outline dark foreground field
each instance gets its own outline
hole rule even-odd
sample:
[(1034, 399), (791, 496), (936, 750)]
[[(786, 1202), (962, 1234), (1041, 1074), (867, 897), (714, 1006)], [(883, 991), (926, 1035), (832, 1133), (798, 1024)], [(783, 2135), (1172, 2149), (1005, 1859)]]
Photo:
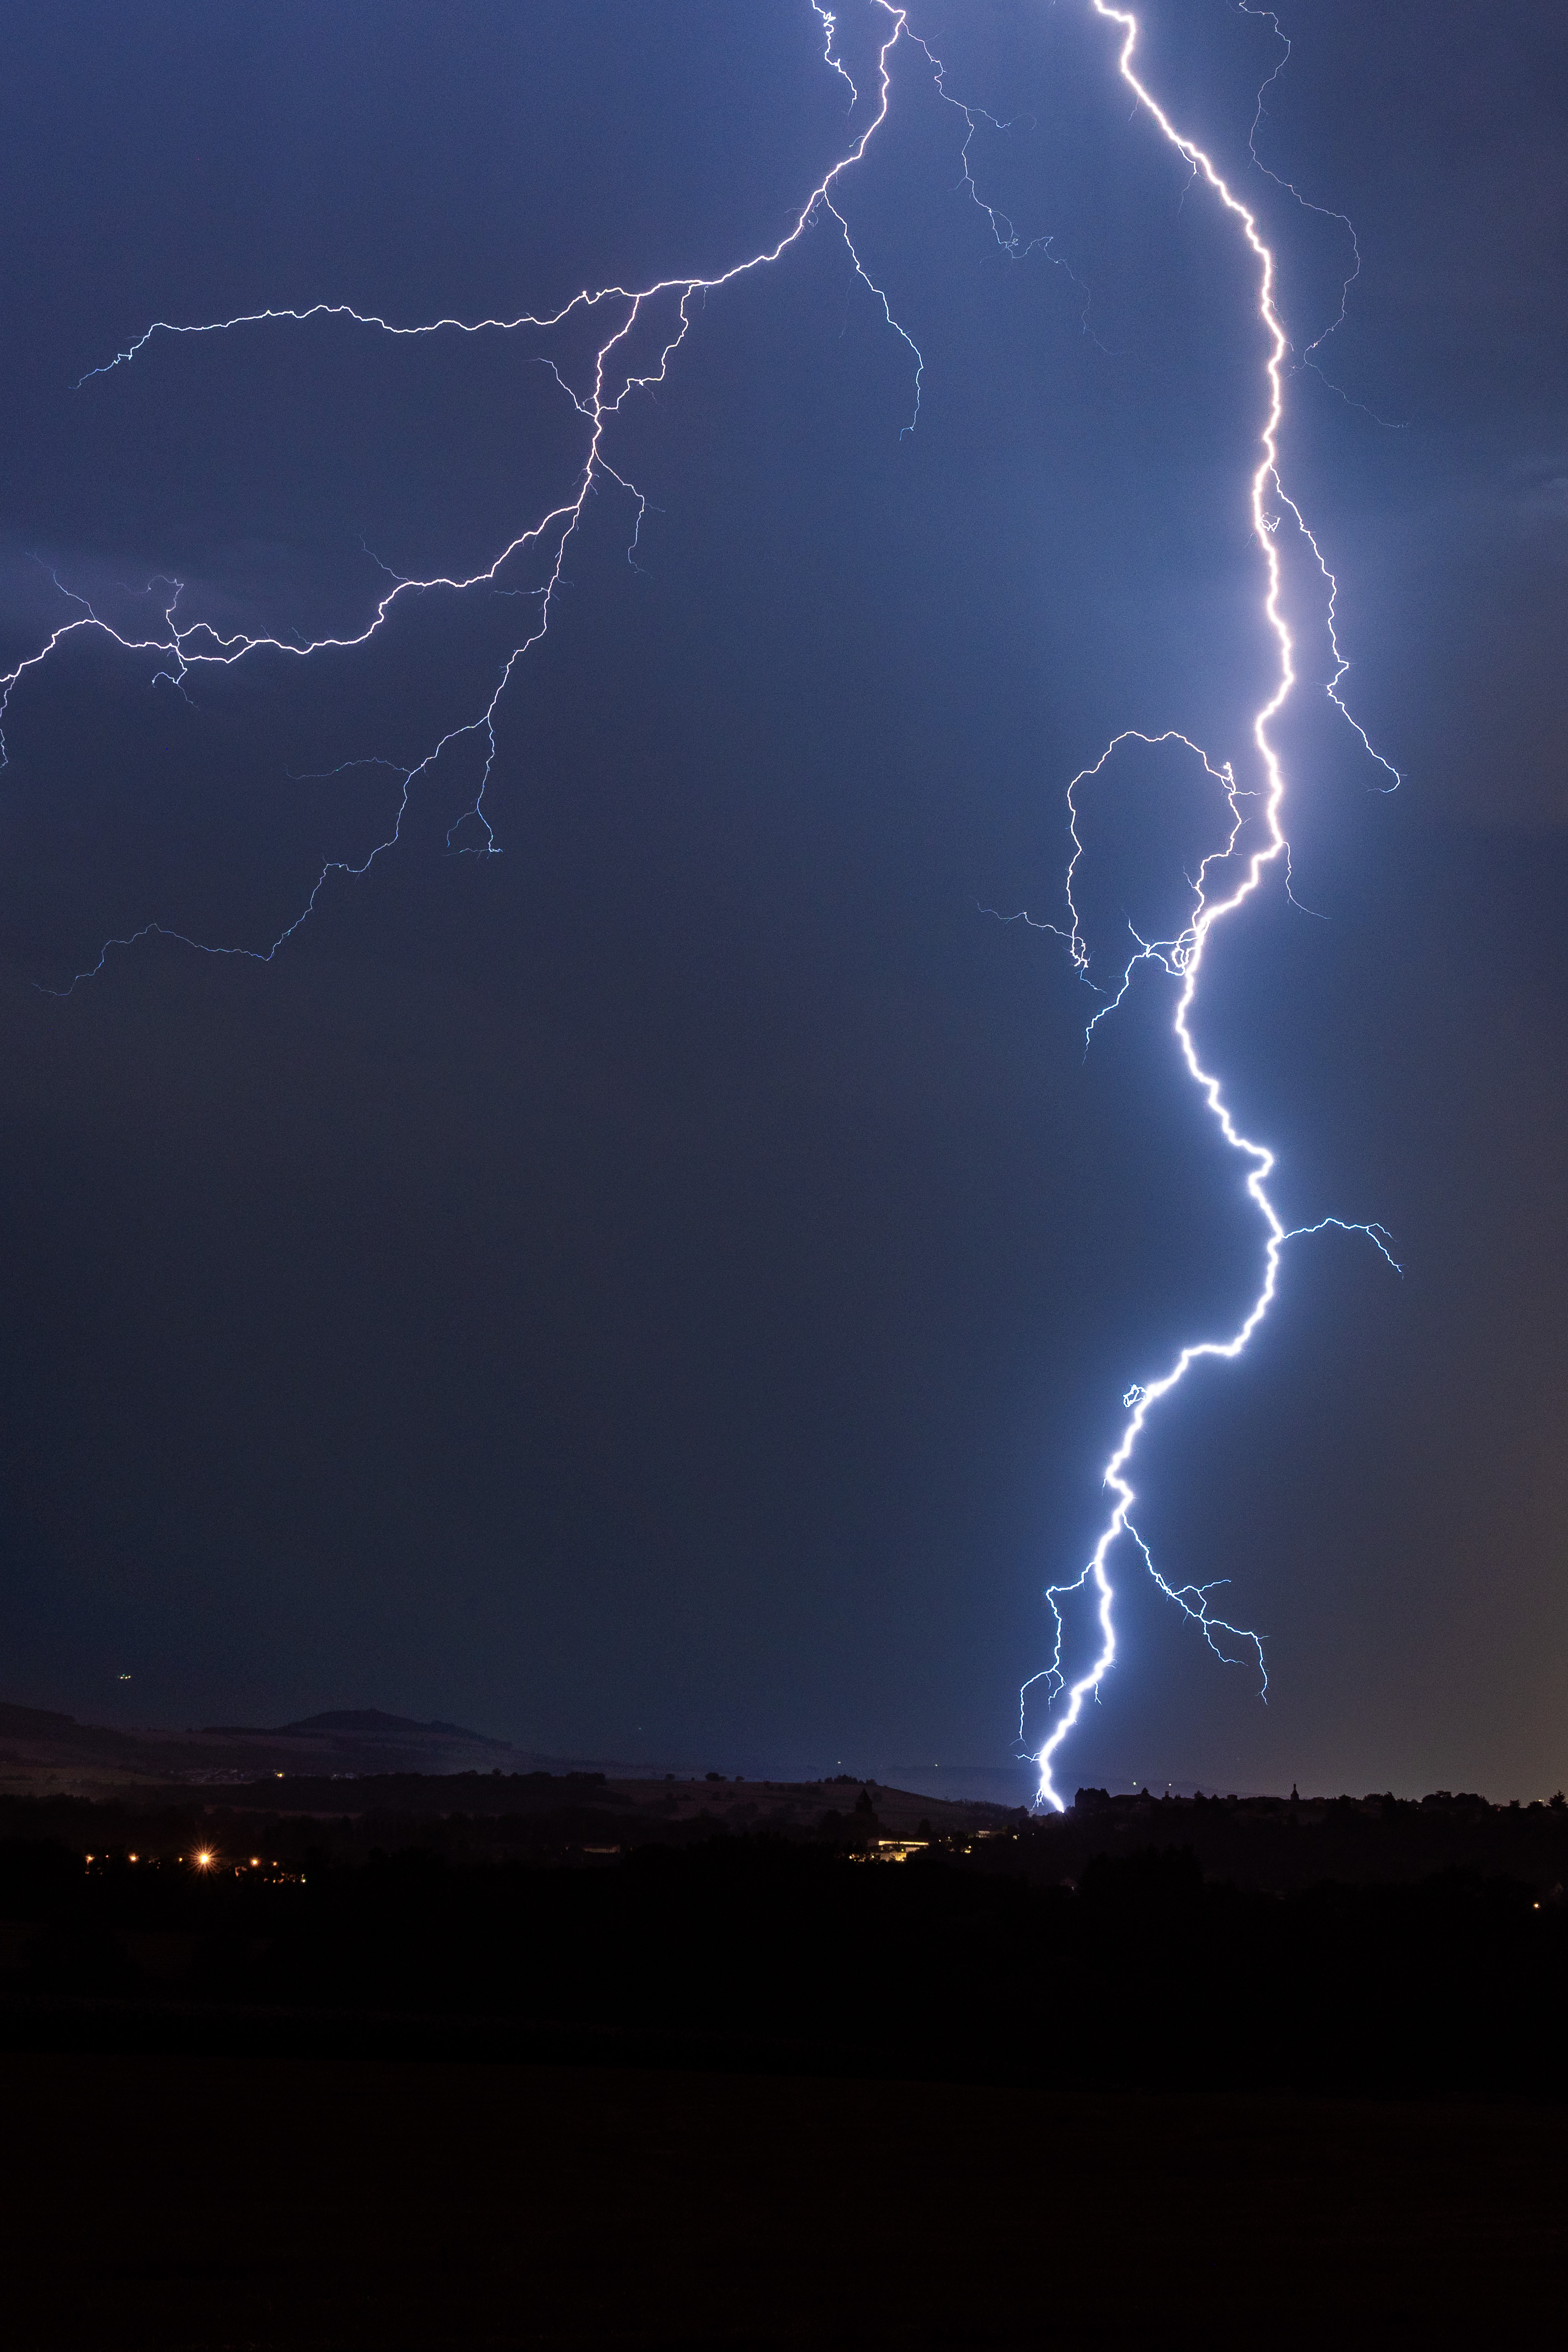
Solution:
[(1068, 1816), (886, 1836), (897, 1793), (834, 1783), (779, 1792), (775, 1823), (735, 1829), (713, 1811), (538, 1775), (291, 1789), (0, 1801), (0, 2276), (6, 2352), (413, 2352), (511, 2347), (923, 2347), (1525, 2345), (1563, 2341), (1568, 2169), (1568, 1804), (1494, 1809), (1477, 1798), (1180, 1803), (1081, 1795)]
[(1511, 2103), (1385, 2103), (1285, 2097), (1053, 2094), (966, 2084), (438, 2063), (14, 2053), (0, 2058), (5, 2173), (0, 2227), (7, 2343), (17, 2352), (361, 2347), (948, 2347), (1542, 2344), (1562, 2342), (1568, 2117), (1560, 2108)]

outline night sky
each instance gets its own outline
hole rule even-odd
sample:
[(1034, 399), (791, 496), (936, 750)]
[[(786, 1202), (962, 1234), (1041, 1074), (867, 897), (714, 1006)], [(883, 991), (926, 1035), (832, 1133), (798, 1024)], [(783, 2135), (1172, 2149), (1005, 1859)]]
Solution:
[[(1129, 1381), (1157, 1376), (1184, 1338), (1224, 1333), (1257, 1285), (1260, 1234), (1179, 1068), (1169, 981), (1145, 973), (1084, 1057), (1096, 1003), (1056, 940), (1068, 846), (1063, 786), (1121, 727), (1183, 730), (1245, 766), (1267, 688), (1260, 560), (1247, 534), (1263, 344), (1245, 249), (1116, 79), (1113, 33), (1082, 0), (917, 0), (950, 89), (1010, 124), (970, 150), (983, 195), (1006, 207), (1020, 249), (1009, 257), (961, 184), (963, 123), (906, 43), (867, 160), (837, 184), (862, 258), (925, 358), (918, 425), (910, 352), (856, 280), (835, 223), (697, 309), (656, 395), (634, 395), (605, 453), (649, 500), (633, 567), (633, 508), (608, 481), (570, 546), (549, 628), (502, 704), (487, 808), (502, 855), (453, 855), (446, 830), (473, 798), (477, 760), (445, 760), (414, 803), (397, 850), (344, 882), (271, 963), (146, 940), (60, 998), (106, 940), (155, 921), (215, 944), (264, 948), (294, 919), (325, 858), (361, 859), (397, 801), (388, 769), (322, 772), (365, 755), (410, 764), (491, 692), (526, 599), (432, 595), (367, 648), (305, 664), (266, 654), (189, 685), (78, 635), (17, 686), (0, 782), (4, 1695), (100, 1721), (278, 1721), (331, 1705), (451, 1718), (554, 1754), (908, 1776), (1017, 1753), (1017, 1692), (1047, 1662), (1042, 1594), (1082, 1564)], [(1312, 202), (1354, 218), (1364, 262), (1343, 326), (1289, 380), (1285, 477), (1340, 576), (1345, 690), (1404, 790), (1333, 717), (1322, 600), (1291, 555), (1303, 682), (1281, 731), (1298, 912), (1277, 879), (1217, 941), (1206, 969), (1201, 1039), (1278, 1171), (1288, 1221), (1377, 1219), (1402, 1279), (1364, 1241), (1296, 1245), (1270, 1321), (1237, 1367), (1198, 1375), (1150, 1428), (1136, 1480), (1145, 1532), (1172, 1582), (1230, 1578), (1226, 1612), (1269, 1637), (1267, 1706), (1122, 1556), (1121, 1658), (1060, 1780), (1546, 1794), (1568, 1777), (1568, 27), (1556, 0), (1295, 0), (1258, 152)], [(74, 1), (17, 13), (1, 89), (0, 652), (7, 669), (77, 609), (50, 573), (132, 633), (155, 615), (145, 583), (168, 573), (222, 627), (311, 635), (361, 630), (398, 573), (470, 571), (570, 493), (585, 437), (542, 350), (502, 335), (392, 341), (335, 320), (153, 340), (133, 363), (71, 388), (153, 320), (341, 301), (407, 322), (552, 309), (583, 286), (718, 273), (785, 232), (861, 121), (804, 0), (351, 0), (215, 10)], [(1346, 232), (1248, 171), (1258, 86), (1280, 57), (1268, 24), (1224, 0), (1145, 9), (1143, 69), (1278, 239), (1281, 299), (1298, 352), (1335, 317)], [(1086, 823), (1085, 904), (1104, 952), (1179, 906), (1215, 803), (1179, 759), (1134, 755)], [(842, 0), (843, 55), (873, 91), (874, 11)]]

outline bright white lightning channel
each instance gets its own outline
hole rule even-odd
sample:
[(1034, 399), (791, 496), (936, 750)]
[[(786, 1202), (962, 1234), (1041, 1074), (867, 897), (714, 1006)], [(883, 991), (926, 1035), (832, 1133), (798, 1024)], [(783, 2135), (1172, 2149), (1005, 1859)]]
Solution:
[[(1327, 693), (1395, 787), (1400, 780), (1345, 708), (1338, 690), (1349, 668), (1334, 631), (1337, 583), (1296, 503), (1284, 491), (1278, 468), (1285, 367), (1291, 346), (1276, 305), (1276, 263), (1252, 211), (1239, 199), (1207, 154), (1174, 123), (1134, 69), (1141, 26), (1132, 11), (1091, 0), (1094, 14), (1121, 29), (1118, 71), (1139, 104), (1239, 228), (1258, 265), (1258, 318), (1266, 337), (1266, 408), (1250, 488), (1250, 523), (1266, 571), (1263, 610), (1279, 655), (1275, 686), (1253, 717), (1252, 734), (1263, 772), (1259, 844), (1244, 853), (1238, 845), (1249, 820), (1229, 763), (1218, 768), (1199, 746), (1172, 730), (1155, 738), (1124, 730), (1067, 790), (1074, 854), (1068, 870), (1069, 947), (1081, 973), (1088, 961), (1071, 888), (1082, 848), (1078, 829), (1078, 789), (1100, 775), (1123, 742), (1183, 742), (1223, 791), (1231, 816), (1229, 837), (1198, 868), (1189, 921), (1174, 940), (1138, 942), (1117, 990), (1089, 1027), (1121, 1003), (1138, 962), (1155, 961), (1180, 982), (1173, 1024), (1184, 1063), (1228, 1147), (1247, 1164), (1246, 1187), (1264, 1224), (1261, 1284), (1246, 1316), (1229, 1338), (1188, 1342), (1162, 1377), (1130, 1387), (1123, 1402), (1129, 1416), (1103, 1474), (1113, 1506), (1090, 1558), (1076, 1577), (1046, 1591), (1057, 1634), (1051, 1662), (1020, 1691), (1020, 1736), (1029, 1691), (1044, 1681), (1053, 1707), (1061, 1701), (1053, 1728), (1031, 1758), (1040, 1773), (1036, 1804), (1064, 1809), (1052, 1772), (1060, 1751), (1117, 1656), (1109, 1560), (1124, 1537), (1135, 1547), (1158, 1590), (1180, 1607), (1225, 1664), (1238, 1663), (1234, 1646), (1251, 1649), (1267, 1695), (1262, 1636), (1217, 1616), (1208, 1604), (1218, 1584), (1172, 1586), (1162, 1575), (1131, 1516), (1136, 1495), (1128, 1474), (1138, 1441), (1153, 1411), (1205, 1359), (1234, 1360), (1243, 1352), (1275, 1297), (1284, 1244), (1329, 1229), (1363, 1234), (1396, 1270), (1383, 1227), (1326, 1217), (1309, 1226), (1286, 1229), (1267, 1190), (1275, 1155), (1236, 1126), (1218, 1079), (1201, 1061), (1190, 1027), (1205, 953), (1215, 928), (1254, 894), (1268, 869), (1290, 857), (1282, 821), (1286, 776), (1269, 731), (1297, 684), (1293, 637), (1281, 608), (1282, 574), (1277, 531), (1286, 514), (1306, 541), (1327, 588), (1327, 632), (1337, 668)], [(1061, 1601), (1091, 1589), (1100, 1645), (1091, 1665), (1070, 1682), (1061, 1665), (1065, 1632)], [(1238, 859), (1239, 877), (1210, 894), (1210, 867), (1228, 868)]]

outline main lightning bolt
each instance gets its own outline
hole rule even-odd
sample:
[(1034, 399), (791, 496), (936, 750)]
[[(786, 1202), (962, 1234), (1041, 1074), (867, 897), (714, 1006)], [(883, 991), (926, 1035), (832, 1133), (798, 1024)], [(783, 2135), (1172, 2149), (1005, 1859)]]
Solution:
[[(1261, 764), (1263, 786), (1256, 814), (1262, 837), (1244, 855), (1238, 845), (1249, 821), (1230, 765), (1218, 767), (1199, 746), (1172, 730), (1155, 738), (1125, 730), (1068, 787), (1072, 856), (1068, 871), (1069, 948), (1081, 974), (1089, 961), (1072, 890), (1082, 844), (1078, 832), (1078, 790), (1099, 776), (1126, 740), (1184, 743), (1224, 793), (1231, 818), (1228, 838), (1198, 868), (1189, 919), (1175, 940), (1138, 942), (1114, 994), (1089, 1024), (1090, 1030), (1123, 1000), (1137, 964), (1155, 961), (1180, 982), (1172, 1024), (1185, 1065), (1226, 1143), (1247, 1167), (1245, 1185), (1265, 1229), (1261, 1280), (1251, 1307), (1229, 1337), (1188, 1342), (1162, 1377), (1130, 1387), (1123, 1402), (1129, 1418), (1103, 1472), (1113, 1506), (1088, 1561), (1073, 1580), (1048, 1588), (1046, 1598), (1056, 1624), (1051, 1663), (1020, 1692), (1020, 1736), (1029, 1691), (1043, 1681), (1052, 1702), (1064, 1700), (1052, 1731), (1032, 1757), (1040, 1776), (1036, 1803), (1062, 1810), (1052, 1770), (1059, 1752), (1117, 1657), (1110, 1557), (1124, 1538), (1134, 1546), (1158, 1590), (1199, 1627), (1210, 1647), (1228, 1664), (1249, 1646), (1267, 1692), (1262, 1637), (1216, 1615), (1208, 1603), (1218, 1584), (1172, 1586), (1160, 1572), (1131, 1515), (1137, 1496), (1128, 1473), (1140, 1438), (1154, 1411), (1205, 1360), (1233, 1360), (1244, 1351), (1276, 1296), (1285, 1244), (1328, 1229), (1362, 1234), (1395, 1265), (1383, 1228), (1327, 1217), (1310, 1226), (1287, 1229), (1268, 1191), (1275, 1155), (1237, 1126), (1218, 1076), (1205, 1066), (1193, 1035), (1192, 1020), (1206, 953), (1216, 929), (1257, 892), (1267, 871), (1290, 860), (1282, 818), (1287, 780), (1270, 730), (1297, 683), (1294, 641), (1281, 604), (1283, 583), (1278, 530), (1287, 514), (1305, 541), (1327, 587), (1327, 629), (1336, 667), (1328, 695), (1395, 786), (1401, 780), (1345, 708), (1338, 690), (1349, 668), (1334, 630), (1338, 584), (1299, 508), (1284, 490), (1279, 475), (1285, 367), (1291, 345), (1277, 307), (1277, 264), (1253, 211), (1238, 197), (1207, 153), (1175, 124), (1134, 69), (1141, 28), (1134, 13), (1103, 0), (1090, 0), (1094, 14), (1121, 30), (1118, 72), (1142, 108), (1238, 228), (1258, 266), (1258, 315), (1266, 341), (1266, 404), (1250, 484), (1250, 524), (1264, 566), (1263, 611), (1277, 650), (1276, 683), (1252, 719), (1252, 738)], [(1092, 1664), (1071, 1683), (1062, 1670), (1063, 1599), (1092, 1590), (1100, 1645)], [(1228, 872), (1238, 860), (1237, 877), (1210, 889), (1210, 868)]]

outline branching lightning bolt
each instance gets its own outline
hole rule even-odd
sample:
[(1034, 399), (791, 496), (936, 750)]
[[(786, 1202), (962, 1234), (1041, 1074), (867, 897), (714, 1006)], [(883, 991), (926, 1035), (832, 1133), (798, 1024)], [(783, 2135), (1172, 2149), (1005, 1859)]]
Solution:
[[(362, 630), (301, 641), (281, 635), (223, 634), (207, 621), (180, 619), (181, 583), (171, 583), (159, 629), (141, 637), (112, 627), (82, 595), (61, 589), (79, 609), (0, 680), (0, 766), (5, 763), (4, 724), (13, 692), (68, 640), (85, 632), (99, 632), (124, 651), (154, 658), (153, 680), (185, 692), (192, 675), (266, 653), (287, 659), (352, 651), (376, 636), (395, 607), (409, 598), (480, 589), (527, 596), (536, 606), (531, 624), (504, 659), (486, 706), (410, 763), (375, 757), (344, 765), (386, 767), (400, 786), (391, 826), (361, 859), (324, 864), (303, 908), (266, 948), (215, 946), (156, 922), (106, 943), (96, 962), (69, 984), (98, 973), (112, 950), (159, 935), (209, 953), (269, 961), (313, 912), (333, 876), (359, 876), (398, 842), (413, 794), (445, 753), (465, 740), (477, 740), (484, 754), (478, 792), (448, 836), (449, 846), (465, 824), (479, 836), (463, 846), (483, 856), (498, 850), (484, 803), (497, 753), (497, 714), (516, 669), (549, 628), (570, 542), (600, 486), (611, 485), (632, 502), (632, 523), (628, 555), (634, 561), (647, 499), (606, 454), (606, 429), (633, 392), (660, 386), (693, 324), (695, 303), (781, 259), (823, 215), (834, 221), (855, 275), (876, 302), (889, 329), (906, 344), (913, 366), (912, 402), (904, 434), (919, 420), (922, 353), (862, 260), (837, 197), (840, 182), (862, 159), (890, 112), (892, 56), (901, 41), (920, 49), (937, 79), (938, 94), (966, 120), (962, 184), (980, 204), (967, 164), (976, 118), (943, 88), (941, 61), (908, 31), (906, 10), (891, 0), (869, 0), (882, 20), (874, 99), (864, 126), (800, 205), (789, 230), (776, 242), (714, 276), (664, 277), (639, 289), (615, 285), (582, 290), (554, 312), (465, 320), (451, 316), (406, 326), (344, 302), (261, 310), (193, 326), (156, 320), (112, 359), (78, 379), (78, 386), (131, 363), (155, 337), (226, 334), (249, 328), (335, 318), (395, 338), (497, 333), (544, 337), (575, 319), (602, 315), (607, 325), (583, 383), (575, 386), (548, 352), (538, 356), (588, 427), (583, 458), (570, 496), (508, 540), (489, 565), (465, 576), (405, 577), (394, 573)], [(837, 17), (821, 0), (810, 0), (823, 35), (823, 59), (846, 85), (852, 114), (862, 100), (837, 51)], [(633, 334), (652, 325), (652, 353), (639, 363), (628, 354)], [(531, 558), (542, 562), (542, 583), (530, 587), (508, 586)]]
[[(1032, 1757), (1039, 1772), (1038, 1804), (1062, 1809), (1052, 1771), (1058, 1754), (1117, 1656), (1109, 1559), (1123, 1538), (1132, 1540), (1159, 1591), (1198, 1625), (1211, 1649), (1227, 1664), (1238, 1663), (1234, 1647), (1251, 1648), (1267, 1695), (1262, 1636), (1217, 1617), (1208, 1605), (1218, 1583), (1171, 1585), (1158, 1570), (1131, 1516), (1136, 1496), (1128, 1470), (1150, 1413), (1205, 1360), (1233, 1360), (1242, 1353), (1274, 1300), (1284, 1244), (1329, 1229), (1364, 1234), (1397, 1272), (1383, 1227), (1325, 1217), (1312, 1226), (1287, 1229), (1267, 1190), (1275, 1155), (1237, 1127), (1218, 1077), (1204, 1065), (1193, 1034), (1192, 1019), (1206, 951), (1215, 928), (1255, 894), (1270, 866), (1289, 861), (1282, 815), (1287, 780), (1270, 730), (1297, 683), (1294, 640), (1282, 608), (1283, 576), (1277, 531), (1286, 512), (1305, 540), (1327, 587), (1328, 631), (1337, 669), (1328, 694), (1395, 786), (1401, 780), (1345, 708), (1338, 690), (1349, 668), (1333, 629), (1338, 586), (1312, 533), (1280, 479), (1280, 444), (1284, 415), (1283, 378), (1290, 343), (1276, 304), (1276, 260), (1252, 210), (1237, 196), (1207, 153), (1173, 122), (1134, 68), (1141, 27), (1134, 13), (1104, 0), (1090, 0), (1094, 14), (1121, 30), (1118, 71), (1137, 102), (1239, 230), (1258, 266), (1258, 317), (1266, 337), (1266, 406), (1250, 486), (1250, 520), (1266, 573), (1262, 610), (1277, 649), (1277, 682), (1254, 716), (1251, 734), (1262, 767), (1262, 793), (1242, 795), (1229, 764), (1217, 765), (1198, 745), (1174, 730), (1154, 737), (1125, 730), (1068, 787), (1072, 854), (1067, 878), (1070, 953), (1082, 974), (1088, 961), (1072, 889), (1080, 856), (1078, 791), (1101, 774), (1121, 744), (1182, 742), (1222, 789), (1231, 818), (1228, 839), (1205, 858), (1194, 881), (1194, 902), (1187, 923), (1174, 940), (1137, 942), (1117, 989), (1090, 1023), (1089, 1031), (1123, 1000), (1137, 964), (1155, 961), (1180, 982), (1173, 1024), (1184, 1063), (1226, 1143), (1248, 1165), (1245, 1185), (1264, 1225), (1263, 1276), (1251, 1307), (1229, 1338), (1189, 1342), (1162, 1377), (1130, 1387), (1123, 1402), (1129, 1417), (1103, 1473), (1113, 1507), (1089, 1559), (1076, 1577), (1046, 1591), (1056, 1630), (1052, 1660), (1020, 1691), (1020, 1738), (1030, 1690), (1043, 1681), (1049, 1699), (1064, 1701), (1051, 1732)], [(1092, 1664), (1071, 1682), (1064, 1672), (1062, 1599), (1090, 1589), (1094, 1593), (1099, 1647)], [(1251, 813), (1239, 803), (1256, 797), (1262, 838), (1248, 850), (1239, 846)], [(1218, 895), (1210, 894), (1210, 868), (1223, 869)]]
[[(890, 113), (893, 55), (901, 44), (923, 57), (941, 101), (963, 119), (959, 185), (987, 217), (998, 245), (1013, 259), (1039, 250), (1072, 276), (1046, 236), (1023, 238), (1008, 217), (983, 197), (972, 173), (971, 149), (979, 126), (1009, 127), (949, 91), (943, 60), (910, 26), (907, 9), (894, 0), (866, 0), (880, 23), (873, 103), (862, 128), (799, 205), (790, 227), (777, 242), (713, 276), (665, 277), (638, 289), (614, 285), (581, 290), (554, 312), (465, 320), (447, 316), (408, 326), (341, 301), (264, 309), (193, 325), (157, 320), (109, 361), (83, 373), (74, 389), (132, 363), (157, 336), (201, 337), (319, 320), (340, 320), (395, 339), (495, 334), (544, 338), (575, 320), (603, 315), (607, 325), (582, 384), (575, 386), (547, 351), (534, 353), (588, 426), (583, 457), (570, 495), (506, 542), (491, 563), (467, 575), (404, 576), (379, 564), (391, 583), (362, 630), (309, 639), (239, 631), (225, 635), (205, 620), (179, 618), (183, 583), (170, 581), (160, 629), (141, 637), (113, 627), (80, 594), (54, 583), (78, 610), (0, 680), (0, 768), (7, 764), (4, 728), (13, 692), (68, 639), (97, 631), (125, 652), (152, 656), (152, 680), (187, 695), (191, 676), (265, 654), (297, 660), (362, 648), (406, 599), (484, 589), (533, 603), (533, 623), (502, 661), (484, 709), (446, 732), (415, 761), (371, 755), (326, 772), (334, 776), (358, 767), (383, 767), (399, 787), (390, 826), (361, 859), (326, 862), (298, 912), (266, 947), (216, 946), (155, 920), (105, 944), (96, 961), (57, 994), (100, 972), (111, 952), (158, 936), (213, 954), (268, 962), (310, 917), (333, 877), (359, 877), (399, 842), (413, 794), (446, 753), (466, 741), (484, 751), (478, 791), (447, 835), (449, 848), (481, 856), (499, 852), (484, 803), (497, 754), (497, 717), (514, 673), (550, 627), (570, 547), (594, 494), (606, 484), (623, 495), (632, 507), (628, 557), (634, 564), (647, 499), (606, 454), (606, 430), (633, 393), (661, 387), (694, 322), (694, 304), (782, 259), (824, 215), (835, 224), (857, 281), (870, 292), (890, 331), (907, 347), (913, 369), (911, 408), (901, 435), (912, 433), (919, 418), (924, 362), (920, 350), (864, 263), (837, 198), (841, 180), (860, 163)], [(822, 0), (809, 0), (821, 30), (823, 63), (844, 83), (852, 117), (863, 99), (839, 51), (839, 18)], [(652, 326), (652, 352), (639, 363), (628, 355), (634, 334)], [(532, 559), (543, 568), (538, 585), (509, 585)]]

